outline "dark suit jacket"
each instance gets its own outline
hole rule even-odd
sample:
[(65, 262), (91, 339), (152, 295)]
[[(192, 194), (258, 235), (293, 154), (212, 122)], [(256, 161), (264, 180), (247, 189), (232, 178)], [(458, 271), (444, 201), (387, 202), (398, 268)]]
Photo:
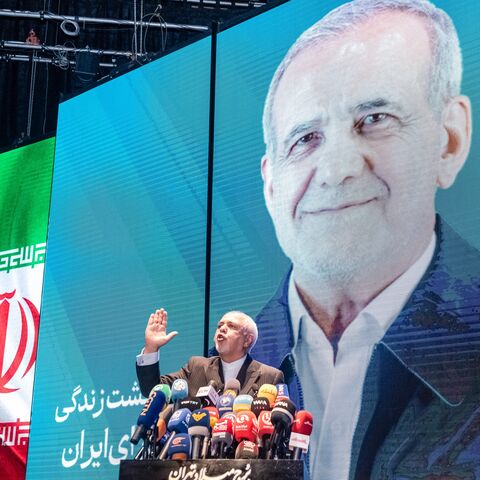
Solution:
[[(437, 217), (437, 245), (432, 262), (403, 309), (373, 353), (364, 383), (360, 415), (353, 440), (350, 479), (439, 479), (480, 478), (480, 254)], [(258, 315), (259, 340), (254, 349), (255, 357), (272, 365), (280, 365), (288, 382), (291, 396), (299, 407), (303, 407), (302, 387), (296, 373), (291, 351), (293, 340), (288, 303), (288, 274), (277, 293)], [(320, 364), (312, 375), (322, 374)]]
[[(208, 385), (211, 380), (215, 381), (219, 389), (224, 387), (224, 382), (221, 362), (219, 356), (207, 357), (191, 357), (186, 365), (176, 372), (165, 375), (160, 375), (159, 368), (159, 363), (148, 366), (136, 366), (139, 383), (141, 391), (144, 396), (148, 396), (150, 391), (156, 384), (161, 383), (167, 384), (171, 386), (174, 380), (181, 378), (187, 380), (189, 388), (189, 395), (194, 396), (200, 387)], [(260, 386), (266, 383), (272, 384), (283, 383), (283, 373), (279, 370), (254, 360), (248, 355), (238, 374), (237, 379), (240, 381), (241, 389), (240, 393), (253, 395)]]

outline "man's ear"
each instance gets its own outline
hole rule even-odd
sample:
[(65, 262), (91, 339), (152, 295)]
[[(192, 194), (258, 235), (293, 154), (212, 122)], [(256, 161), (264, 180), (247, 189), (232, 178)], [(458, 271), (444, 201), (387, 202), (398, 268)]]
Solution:
[(244, 346), (248, 351), (254, 340), (254, 336), (251, 334), (246, 334), (244, 340)]
[(262, 157), (261, 164), (261, 173), (264, 185), (263, 189), (266, 206), (271, 216), (272, 216), (272, 202), (273, 192), (272, 179), (272, 175), (271, 168), (272, 170), (271, 162), (266, 154)]
[(437, 178), (437, 183), (440, 188), (449, 188), (454, 182), (457, 175), (463, 166), (467, 158), (470, 149), (471, 139), (471, 106), (469, 98), (465, 96), (457, 96), (450, 100), (442, 113), (442, 127), (443, 131), (442, 136), (441, 155)]

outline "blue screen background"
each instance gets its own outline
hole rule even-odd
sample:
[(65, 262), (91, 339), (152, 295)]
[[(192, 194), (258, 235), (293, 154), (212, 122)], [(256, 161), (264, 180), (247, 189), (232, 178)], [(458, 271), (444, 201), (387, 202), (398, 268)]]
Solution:
[(190, 355), (203, 353), (203, 322), (205, 271), (205, 244), (210, 72), (210, 39), (206, 38), (70, 100), (60, 106), (48, 240), (48, 263), (45, 276), (27, 478), (118, 478), (117, 460), (127, 452), (132, 459), (132, 450), (123, 435), (129, 436), (143, 405), (131, 404), (139, 395), (135, 371), (135, 357), (143, 346), (144, 331), (149, 314), (162, 306), (171, 309), (170, 328), (180, 330), (180, 335), (162, 350), (162, 368), (164, 372), (176, 370)]

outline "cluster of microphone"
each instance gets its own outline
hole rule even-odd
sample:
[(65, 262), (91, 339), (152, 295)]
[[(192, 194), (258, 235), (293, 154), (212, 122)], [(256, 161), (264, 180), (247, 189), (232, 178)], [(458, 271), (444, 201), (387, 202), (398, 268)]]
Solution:
[(188, 385), (184, 379), (176, 379), (170, 387), (164, 384), (156, 385), (152, 390), (139, 416), (136, 428), (130, 440), (135, 445), (143, 439), (143, 446), (136, 455), (135, 459), (171, 459), (175, 460), (198, 459), (224, 459), (228, 458), (243, 459), (292, 459), (299, 460), (307, 452), (314, 419), (309, 411), (298, 410), (289, 397), (287, 384), (265, 384), (259, 387), (255, 385), (256, 396), (239, 394), (240, 384), (237, 379), (228, 380), (222, 393), (218, 390), (214, 381), (198, 390), (195, 397), (189, 396)]

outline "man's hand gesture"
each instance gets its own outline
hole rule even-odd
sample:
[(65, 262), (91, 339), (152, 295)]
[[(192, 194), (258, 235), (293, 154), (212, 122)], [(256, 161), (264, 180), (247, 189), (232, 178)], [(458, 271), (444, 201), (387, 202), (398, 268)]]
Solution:
[(145, 344), (144, 353), (150, 353), (157, 352), (161, 347), (169, 342), (172, 338), (178, 334), (178, 331), (173, 331), (167, 334), (167, 312), (162, 308), (150, 315), (145, 332)]

